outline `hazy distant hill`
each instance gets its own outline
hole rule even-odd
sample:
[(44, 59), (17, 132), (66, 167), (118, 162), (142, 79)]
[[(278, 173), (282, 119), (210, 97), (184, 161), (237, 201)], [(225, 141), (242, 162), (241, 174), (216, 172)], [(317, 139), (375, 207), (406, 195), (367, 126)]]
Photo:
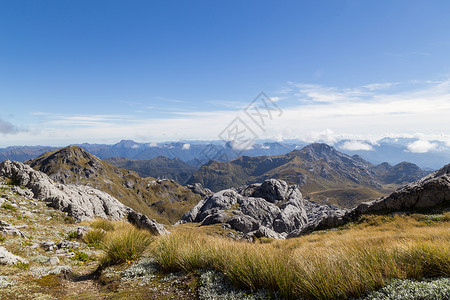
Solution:
[(171, 180), (158, 180), (150, 177), (146, 178), (142, 178), (134, 172), (118, 168), (103, 161), (79, 147), (73, 146), (54, 151), (48, 152), (37, 158), (26, 162), (31, 165), (34, 169), (44, 172), (54, 180), (65, 184), (69, 183), (80, 184), (91, 186), (110, 194), (115, 197), (124, 204), (161, 222), (166, 223), (171, 223), (179, 219), (184, 213), (190, 209), (200, 200), (200, 196), (193, 193), (190, 190)]
[(164, 156), (159, 156), (148, 160), (132, 159), (120, 157), (103, 159), (104, 161), (117, 167), (137, 172), (141, 177), (153, 177), (163, 179), (172, 179), (182, 184), (186, 182), (190, 177), (198, 168), (190, 165), (177, 158), (171, 159)]
[(419, 140), (415, 138), (384, 138), (371, 145), (371, 150), (353, 150), (345, 149), (344, 144), (349, 141), (343, 140), (338, 142), (335, 147), (346, 154), (353, 155), (357, 154), (361, 156), (365, 159), (375, 164), (379, 164), (383, 162), (388, 162), (391, 164), (397, 164), (403, 161), (415, 163), (423, 169), (435, 170), (450, 162), (450, 146), (440, 141), (429, 141), (436, 147), (428, 151), (420, 152), (413, 152), (408, 149), (408, 146)]
[[(202, 141), (151, 143), (138, 143), (131, 140), (123, 140), (113, 145), (101, 144), (83, 144), (75, 145), (80, 147), (102, 159), (117, 157), (148, 160), (160, 156), (164, 156), (172, 159), (177, 158), (191, 165), (198, 167), (212, 160), (221, 161), (230, 161), (240, 156), (266, 156), (283, 155), (309, 144), (300, 140), (291, 140), (280, 142), (270, 142), (256, 143), (248, 149), (241, 151), (235, 151), (230, 143)], [(450, 146), (444, 142), (436, 141), (430, 141), (434, 148), (428, 151), (419, 153), (410, 151), (410, 145), (420, 141), (415, 138), (384, 138), (374, 143), (363, 141), (356, 141), (365, 145), (365, 150), (347, 146), (356, 142), (351, 140), (341, 140), (335, 143), (334, 147), (343, 153), (350, 155), (358, 155), (374, 164), (386, 162), (393, 165), (406, 161), (411, 162), (426, 170), (435, 170), (450, 162)], [(0, 161), (7, 159), (21, 161), (35, 158), (44, 153), (59, 148), (40, 146), (17, 146), (0, 149)]]
[(0, 162), (8, 159), (14, 161), (19, 161), (21, 162), (38, 157), (44, 153), (50, 151), (59, 149), (54, 147), (40, 146), (14, 146), (0, 149)]
[(270, 178), (282, 179), (291, 184), (298, 184), (301, 191), (312, 199), (324, 202), (328, 201), (346, 207), (350, 207), (360, 202), (376, 198), (393, 190), (395, 186), (382, 186), (388, 184), (399, 184), (414, 181), (427, 174), (415, 165), (407, 162), (393, 167), (388, 164), (384, 164), (378, 167), (356, 155), (352, 156), (344, 154), (325, 144), (315, 143), (298, 150), (293, 151), (285, 155), (252, 157), (242, 156), (230, 162), (212, 162), (203, 166), (189, 178), (188, 183), (198, 182), (214, 191), (263, 181)]
[(137, 143), (131, 140), (123, 140), (118, 143), (113, 145), (80, 144), (79, 146), (102, 159), (108, 158), (119, 157), (147, 160), (161, 156), (164, 156), (171, 159), (177, 158), (194, 166), (198, 167), (210, 160), (217, 160), (222, 161), (231, 160), (241, 155), (257, 156), (260, 155), (276, 155), (285, 154), (295, 149), (296, 145), (292, 144), (283, 144), (275, 142), (270, 143), (254, 144), (251, 148), (238, 152), (233, 150), (229, 143), (224, 144), (220, 142), (210, 143), (206, 141), (200, 142), (172, 142), (156, 144), (152, 143)]

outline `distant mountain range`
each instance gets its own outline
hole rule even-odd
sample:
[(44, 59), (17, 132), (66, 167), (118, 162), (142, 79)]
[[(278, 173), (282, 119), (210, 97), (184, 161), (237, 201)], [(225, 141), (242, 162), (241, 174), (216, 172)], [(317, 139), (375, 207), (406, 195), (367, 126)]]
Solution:
[(321, 202), (337, 204), (342, 207), (351, 207), (363, 201), (374, 199), (391, 191), (400, 184), (409, 183), (424, 176), (428, 173), (422, 170), (415, 164), (404, 162), (394, 166), (387, 163), (375, 165), (363, 159), (359, 155), (350, 156), (340, 152), (328, 145), (319, 143), (314, 143), (284, 155), (251, 157), (247, 156), (238, 157), (230, 162), (217, 162), (213, 161), (203, 166), (189, 178), (188, 183), (199, 182), (204, 186), (214, 191), (218, 191), (232, 187), (238, 187), (272, 178), (284, 180), (289, 184), (298, 184), (301, 191), (311, 199)]
[[(337, 204), (342, 207), (352, 207), (364, 201), (375, 199), (391, 192), (400, 185), (414, 181), (428, 174), (415, 164), (403, 162), (393, 166), (388, 163), (375, 165), (357, 155), (349, 156), (326, 144), (314, 143), (281, 155), (259, 156), (240, 156), (231, 161), (210, 161), (199, 169), (177, 158), (169, 158), (161, 156), (147, 160), (123, 158), (110, 158), (104, 161), (79, 146), (72, 146), (47, 152), (36, 158), (25, 162), (34, 168), (47, 174), (53, 179), (62, 183), (74, 183), (92, 186), (110, 194), (128, 206), (164, 223), (176, 221), (183, 213), (195, 205), (200, 196), (179, 184), (193, 184), (198, 183), (214, 191), (260, 182), (272, 178), (284, 180), (289, 184), (299, 185), (300, 189), (308, 199), (321, 203)], [(109, 150), (125, 149), (128, 154), (137, 149), (136, 143), (124, 140), (120, 145), (116, 145)], [(259, 146), (258, 151), (282, 148), (277, 144), (266, 145), (264, 148)], [(186, 151), (187, 146), (172, 145), (172, 151)], [(104, 146), (96, 146), (97, 152), (102, 150)], [(160, 181), (155, 178), (175, 179)]]
[[(294, 140), (279, 142), (263, 142), (254, 144), (250, 149), (240, 151), (233, 149), (231, 143), (200, 141), (155, 143), (138, 143), (131, 140), (124, 140), (112, 145), (100, 144), (79, 144), (80, 147), (102, 159), (117, 157), (133, 159), (149, 160), (161, 156), (172, 159), (176, 158), (190, 165), (197, 167), (207, 163), (211, 160), (222, 161), (230, 161), (240, 156), (265, 156), (284, 155), (296, 149), (300, 149), (310, 143)], [(336, 149), (351, 156), (356, 154), (375, 165), (385, 162), (394, 165), (406, 161), (411, 162), (426, 170), (434, 170), (450, 162), (450, 146), (442, 142), (436, 141), (425, 142), (427, 147), (423, 148), (411, 147), (423, 141), (411, 138), (385, 138), (373, 143), (365, 141), (342, 140), (332, 144)], [(57, 147), (35, 146), (14, 146), (0, 149), (0, 161), (7, 159), (21, 161), (32, 159), (48, 151), (57, 150)]]

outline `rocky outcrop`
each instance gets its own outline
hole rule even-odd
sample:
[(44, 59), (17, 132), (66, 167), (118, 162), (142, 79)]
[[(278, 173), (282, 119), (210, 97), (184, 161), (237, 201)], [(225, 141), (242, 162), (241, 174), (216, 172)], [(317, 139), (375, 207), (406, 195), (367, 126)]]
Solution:
[(287, 237), (295, 237), (322, 228), (330, 228), (340, 226), (355, 219), (362, 214), (370, 214), (388, 212), (398, 212), (440, 208), (450, 206), (450, 163), (439, 170), (428, 175), (417, 181), (402, 187), (398, 189), (388, 196), (372, 201), (362, 203), (349, 211), (338, 211), (324, 216), (295, 231), (291, 232)]
[(206, 188), (203, 187), (202, 184), (198, 183), (195, 183), (191, 185), (186, 185), (186, 187), (192, 191), (192, 192), (201, 196), (204, 197), (208, 196), (213, 194), (213, 193), (210, 189)]
[(183, 220), (187, 222), (199, 222), (203, 225), (208, 225), (218, 223), (224, 223), (225, 227), (241, 232), (249, 236), (259, 237), (263, 236), (281, 239), (285, 238), (290, 232), (307, 224), (308, 218), (305, 208), (304, 201), (300, 192), (296, 186), (288, 186), (285, 181), (270, 179), (261, 184), (255, 184), (239, 189), (232, 189), (224, 190), (207, 197), (201, 201), (190, 211), (183, 216)]
[(153, 234), (156, 235), (164, 235), (169, 234), (169, 233), (162, 224), (157, 223), (155, 220), (151, 219), (144, 215), (136, 212), (133, 210), (128, 208), (128, 217), (127, 217), (129, 222), (136, 225), (137, 227), (148, 230)]
[(2, 247), (0, 247), (0, 265), (14, 265), (18, 263), (28, 263), (28, 261), (27, 260), (23, 258), (13, 254), (6, 250), (6, 248)]
[(56, 183), (45, 174), (39, 171), (36, 171), (29, 166), (19, 162), (12, 162), (7, 160), (0, 164), (0, 176), (8, 178), (17, 185), (25, 187), (29, 189), (29, 195), (39, 200), (47, 202), (49, 206), (65, 212), (77, 221), (89, 220), (98, 217), (114, 220), (120, 220), (128, 217), (138, 226), (149, 230), (155, 234), (163, 234), (167, 233), (163, 226), (150, 219), (143, 215), (124, 205), (115, 198), (108, 194), (91, 187), (78, 185), (68, 185)]
[(0, 175), (11, 179), (15, 184), (29, 188), (36, 199), (48, 202), (51, 207), (66, 212), (78, 221), (93, 219), (96, 216), (107, 219), (118, 220), (124, 218), (126, 211), (125, 206), (112, 196), (91, 187), (74, 185), (67, 185), (56, 183), (45, 174), (41, 172), (36, 171), (29, 166), (18, 162), (12, 162), (7, 160), (0, 164)]
[(357, 206), (352, 212), (354, 214), (373, 213), (383, 211), (399, 211), (415, 209), (424, 209), (436, 207), (436, 206), (450, 202), (450, 163), (439, 170), (428, 175), (417, 181), (400, 188), (387, 197), (382, 198), (369, 202), (363, 203)]
[(2, 220), (0, 220), (0, 232), (2, 232), (8, 234), (14, 235), (22, 237), (26, 237), (25, 236), (19, 229), (12, 225)]

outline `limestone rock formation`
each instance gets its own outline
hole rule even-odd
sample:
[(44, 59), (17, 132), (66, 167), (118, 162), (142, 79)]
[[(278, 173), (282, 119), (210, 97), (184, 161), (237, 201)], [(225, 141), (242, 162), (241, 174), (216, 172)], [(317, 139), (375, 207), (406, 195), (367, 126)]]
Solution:
[(205, 197), (213, 194), (211, 190), (202, 186), (200, 183), (195, 183), (191, 185), (187, 185), (186, 187), (190, 189), (193, 193), (198, 194), (203, 197)]
[(417, 181), (400, 188), (387, 197), (382, 198), (369, 202), (363, 203), (357, 206), (352, 212), (356, 214), (371, 213), (382, 211), (398, 211), (414, 209), (423, 209), (430, 208), (450, 202), (450, 163), (439, 170), (428, 175)]
[(7, 234), (16, 235), (21, 237), (25, 237), (25, 236), (19, 229), (12, 225), (2, 220), (0, 220), (0, 232), (3, 232)]
[(306, 224), (308, 219), (300, 192), (296, 186), (288, 186), (285, 181), (270, 179), (261, 184), (255, 184), (239, 189), (232, 189), (224, 190), (207, 197), (201, 201), (190, 211), (183, 216), (183, 220), (187, 222), (199, 222), (205, 225), (220, 223), (225, 223), (227, 227), (246, 234), (248, 236), (253, 236), (257, 237), (264, 236), (281, 239), (286, 237), (289, 232)]
[(150, 219), (146, 216), (133, 210), (129, 208), (127, 208), (128, 214), (128, 221), (133, 224), (140, 228), (148, 230), (153, 234), (156, 235), (164, 235), (169, 234), (169, 233), (162, 224), (157, 223), (154, 219)]
[(132, 209), (124, 205), (115, 198), (108, 194), (91, 187), (78, 185), (68, 185), (56, 183), (45, 174), (39, 171), (34, 170), (28, 165), (18, 162), (12, 162), (8, 160), (0, 163), (0, 175), (10, 179), (16, 184), (30, 189), (33, 197), (39, 200), (48, 202), (49, 206), (65, 212), (77, 221), (89, 220), (98, 217), (114, 220), (120, 220), (127, 217), (134, 221), (137, 226), (148, 229), (155, 234), (166, 234), (167, 232), (164, 227), (153, 220), (148, 219), (145, 215), (139, 214)]
[(0, 247), (0, 265), (14, 265), (20, 262), (23, 263), (28, 263), (28, 261), (27, 260), (23, 258), (13, 254), (6, 250), (6, 248), (2, 247)]
[(59, 184), (54, 182), (48, 176), (43, 173), (36, 171), (29, 166), (18, 162), (12, 162), (7, 160), (0, 164), (0, 175), (9, 178), (18, 185), (28, 187), (33, 193), (35, 198), (48, 202), (51, 207), (64, 211), (79, 221), (92, 219), (96, 216), (107, 219), (118, 220), (124, 218), (126, 211), (125, 206), (116, 199), (109, 195), (96, 189), (85, 186)]

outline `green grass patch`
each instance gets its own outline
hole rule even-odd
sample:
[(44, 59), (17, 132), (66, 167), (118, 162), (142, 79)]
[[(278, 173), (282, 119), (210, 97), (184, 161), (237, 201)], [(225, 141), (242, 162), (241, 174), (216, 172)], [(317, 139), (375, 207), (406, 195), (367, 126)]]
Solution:
[(424, 215), (422, 214), (415, 214), (414, 216), (416, 220), (422, 222), (427, 225), (433, 225), (434, 223), (445, 222), (449, 222), (450, 220), (450, 212), (445, 212), (447, 213), (439, 214)]
[(75, 252), (75, 256), (71, 259), (76, 260), (82, 262), (86, 262), (90, 259), (89, 255), (83, 252)]
[(45, 276), (35, 279), (35, 281), (39, 286), (49, 288), (55, 288), (59, 286), (60, 284), (60, 280), (58, 276), (58, 275), (51, 274), (46, 276)]
[(17, 208), (8, 203), (5, 203), (1, 205), (1, 208), (12, 211), (17, 211)]
[(29, 268), (29, 264), (27, 263), (21, 262), (19, 262), (14, 265), (15, 267), (20, 269), (23, 270), (28, 270)]
[(78, 235), (77, 231), (72, 231), (68, 233), (67, 236), (67, 237), (69, 240), (78, 239), (79, 236)]

